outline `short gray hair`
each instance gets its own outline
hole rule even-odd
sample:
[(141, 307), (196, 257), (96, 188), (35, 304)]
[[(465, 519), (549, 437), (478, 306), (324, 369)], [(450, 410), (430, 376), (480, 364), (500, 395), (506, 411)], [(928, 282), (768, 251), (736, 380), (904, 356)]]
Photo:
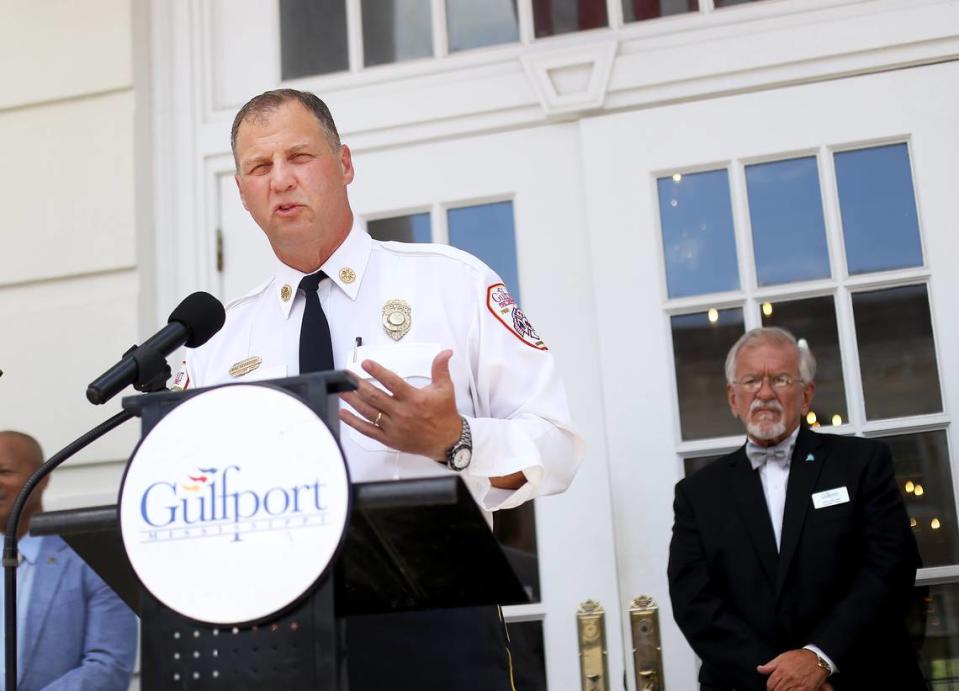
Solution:
[(816, 360), (804, 338), (799, 341), (788, 330), (778, 327), (760, 327), (749, 330), (737, 340), (730, 350), (725, 361), (725, 375), (728, 384), (733, 384), (736, 375), (735, 368), (737, 355), (742, 348), (761, 343), (768, 343), (783, 346), (790, 346), (796, 350), (798, 358), (800, 375), (803, 381), (808, 383), (813, 381), (816, 373)]
[(242, 123), (249, 119), (265, 118), (286, 103), (295, 101), (299, 103), (316, 117), (317, 121), (321, 124), (331, 148), (335, 151), (340, 147), (341, 143), (336, 126), (328, 106), (318, 97), (312, 93), (289, 88), (267, 91), (252, 98), (241, 108), (235, 117), (231, 130), (231, 149), (236, 162), (236, 143), (239, 129)]

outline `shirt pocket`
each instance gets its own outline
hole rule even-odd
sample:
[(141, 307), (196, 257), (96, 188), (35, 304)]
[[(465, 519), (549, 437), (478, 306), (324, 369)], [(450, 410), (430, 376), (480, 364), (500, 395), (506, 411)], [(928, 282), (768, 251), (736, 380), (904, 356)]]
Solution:
[[(355, 355), (347, 365), (346, 369), (361, 379), (368, 381), (381, 389), (386, 389), (360, 366), (364, 360), (372, 360), (400, 376), (408, 383), (417, 388), (422, 388), (431, 382), (432, 363), (436, 356), (443, 348), (442, 344), (423, 342), (412, 342), (381, 345), (361, 346), (356, 349)], [(394, 452), (394, 450), (350, 427), (347, 431), (351, 439), (360, 447), (368, 451)], [(342, 401), (341, 406), (353, 412), (351, 407)]]

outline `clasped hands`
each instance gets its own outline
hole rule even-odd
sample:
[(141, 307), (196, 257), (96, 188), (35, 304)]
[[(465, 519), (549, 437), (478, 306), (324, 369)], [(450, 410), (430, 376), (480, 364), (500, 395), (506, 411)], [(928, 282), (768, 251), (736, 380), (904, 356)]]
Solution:
[(767, 685), (767, 691), (833, 691), (832, 685), (827, 681), (828, 673), (817, 664), (817, 654), (807, 649), (799, 649), (784, 652), (766, 663), (757, 667), (757, 672), (768, 676)]
[[(447, 452), (458, 440), (462, 431), (462, 421), (456, 407), (455, 390), (448, 366), (454, 351), (446, 349), (439, 353), (431, 364), (431, 383), (421, 388), (410, 385), (403, 377), (371, 360), (364, 360), (361, 364), (362, 369), (383, 386), (385, 391), (366, 380), (359, 380), (357, 390), (341, 394), (341, 398), (360, 414), (341, 408), (339, 415), (342, 421), (362, 434), (398, 451), (425, 456), (439, 462), (445, 462)], [(516, 489), (526, 481), (522, 471), (505, 476), (488, 478), (493, 486), (508, 489)]]

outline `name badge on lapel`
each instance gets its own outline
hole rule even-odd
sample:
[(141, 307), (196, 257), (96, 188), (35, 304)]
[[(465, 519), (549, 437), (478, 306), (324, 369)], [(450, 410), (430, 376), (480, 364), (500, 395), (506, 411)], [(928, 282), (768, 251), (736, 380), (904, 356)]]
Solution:
[(844, 486), (816, 493), (812, 495), (812, 499), (815, 509), (820, 509), (849, 502), (850, 500), (847, 488)]

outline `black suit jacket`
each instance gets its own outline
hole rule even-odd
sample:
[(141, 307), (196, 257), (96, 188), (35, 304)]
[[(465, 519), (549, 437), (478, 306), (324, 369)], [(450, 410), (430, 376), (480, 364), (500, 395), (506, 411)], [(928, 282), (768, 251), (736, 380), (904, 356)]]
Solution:
[[(764, 690), (766, 679), (755, 668), (782, 652), (812, 643), (821, 648), (839, 668), (831, 681), (836, 689), (871, 691), (878, 689), (926, 689), (903, 622), (919, 562), (918, 551), (895, 480), (889, 447), (874, 440), (814, 433), (802, 428), (791, 461), (779, 554), (758, 473), (752, 469), (743, 447), (676, 484), (675, 515), (668, 570), (672, 607), (677, 623), (703, 662), (699, 680), (705, 689)], [(812, 494), (841, 487), (847, 488), (850, 502), (814, 509)]]

